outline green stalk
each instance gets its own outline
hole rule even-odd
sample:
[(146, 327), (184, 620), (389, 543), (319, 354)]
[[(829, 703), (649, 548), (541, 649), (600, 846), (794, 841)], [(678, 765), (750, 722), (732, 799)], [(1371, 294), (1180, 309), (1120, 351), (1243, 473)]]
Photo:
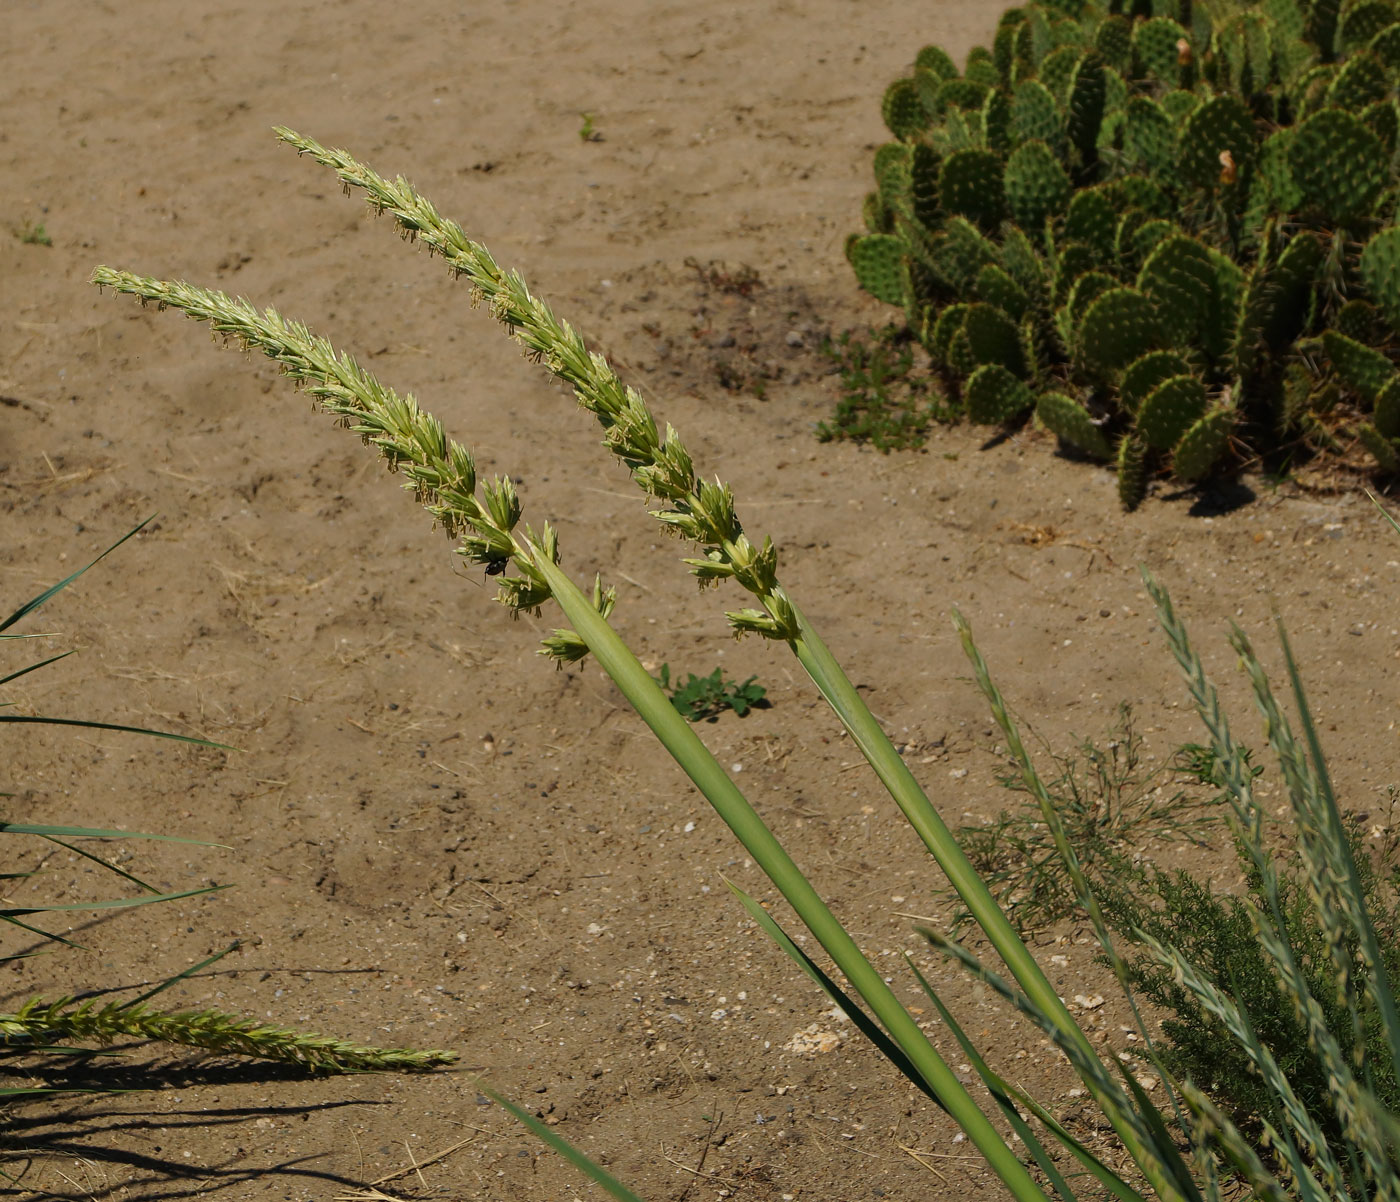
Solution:
[[(793, 601), (787, 598), (800, 624), (800, 636), (791, 643), (793, 651), (847, 730), (913, 828), (927, 847), (1026, 995), (1090, 1058), (1097, 1059), (1096, 1052), (1041, 969), (880, 725), (823, 641)], [(1104, 1094), (1101, 1087), (1083, 1078), (1122, 1141), (1162, 1199), (1186, 1202), (1180, 1189), (1158, 1169), (1159, 1156), (1145, 1147), (1140, 1133), (1125, 1112), (1125, 1098)]]
[(534, 563), (572, 626), (644, 721), (715, 809), (863, 998), (1014, 1196), (1023, 1202), (1048, 1202), (1048, 1199), (921, 1030), (754, 809), (619, 636), (572, 581), (534, 541)]

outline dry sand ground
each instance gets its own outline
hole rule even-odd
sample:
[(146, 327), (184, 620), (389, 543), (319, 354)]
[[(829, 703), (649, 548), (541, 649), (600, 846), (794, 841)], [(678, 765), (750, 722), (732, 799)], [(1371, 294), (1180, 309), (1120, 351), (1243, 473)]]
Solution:
[[(750, 532), (773, 535), (789, 583), (953, 821), (999, 807), (993, 733), (955, 645), (947, 611), (964, 606), (1006, 693), (1054, 747), (1105, 729), (1120, 699), (1135, 702), (1156, 755), (1196, 733), (1135, 573), (1145, 561), (1169, 584), (1236, 704), (1242, 697), (1222, 630), (1234, 618), (1266, 643), (1271, 602), (1288, 617), (1346, 796), (1372, 807), (1391, 779), (1399, 545), (1362, 497), (1250, 483), (1250, 504), (1166, 495), (1123, 517), (1107, 472), (1062, 460), (1031, 430), (988, 450), (972, 430), (941, 431), (927, 453), (889, 456), (812, 440), (836, 386), (814, 348), (822, 331), (883, 321), (887, 311), (856, 293), (840, 251), (867, 185), (881, 90), (928, 40), (961, 54), (995, 24), (990, 4), (627, 1), (439, 3), (8, 0), (0, 17), (0, 222), (45, 224), (52, 248), (0, 237), (0, 501), (5, 511), (2, 596), (15, 605), (155, 511), (160, 521), (48, 609), (40, 626), (83, 654), (7, 690), (22, 706), (196, 732), (241, 748), (228, 755), (85, 731), (6, 738), (3, 775), (13, 815), (178, 832), (231, 849), (134, 847), (130, 865), (173, 889), (215, 879), (237, 889), (80, 928), (88, 952), (50, 956), (13, 970), (3, 996), (160, 979), (239, 938), (240, 954), (168, 996), (379, 1043), (452, 1047), (651, 1199), (963, 1198), (998, 1194), (953, 1128), (852, 1038), (824, 1054), (782, 1050), (799, 1029), (839, 1029), (824, 1003), (725, 897), (719, 873), (771, 893), (595, 666), (559, 673), (532, 653), (545, 622), (513, 624), (369, 455), (259, 362), (213, 346), (190, 322), (98, 293), (85, 282), (97, 262), (220, 286), (308, 321), (442, 417), (488, 469), (516, 475), (529, 519), (555, 521), (576, 579), (601, 568), (620, 587), (617, 626), (649, 662), (761, 678), (773, 708), (701, 729), (864, 943), (909, 990), (896, 953), (917, 946), (907, 914), (937, 915), (934, 874), (782, 647), (728, 641), (719, 612), (739, 595), (698, 594), (584, 414), (468, 305), (465, 290), (268, 134), (282, 122), (412, 179), (608, 352), (685, 435), (699, 466), (732, 482)], [(332, 1199), (406, 1169), (381, 1187), (400, 1197), (564, 1200), (597, 1194), (475, 1091), (471, 1073), (325, 1079), (136, 1051), (124, 1083), (164, 1080), (161, 1093), (11, 1106), (3, 1136), (20, 1192), (52, 1197)], [(1033, 1036), (942, 965), (931, 964), (970, 1027), (1021, 1080), (1066, 1106), (1065, 1083)], [(62, 853), (9, 895), (18, 901), (96, 897), (109, 883)], [(765, 285), (747, 299), (707, 284), (685, 260), (754, 267)], [(1069, 996), (1095, 975), (1072, 928), (1055, 978)], [(766, 379), (766, 400), (721, 386), (734, 376)], [(601, 142), (579, 139), (581, 112), (593, 111)]]

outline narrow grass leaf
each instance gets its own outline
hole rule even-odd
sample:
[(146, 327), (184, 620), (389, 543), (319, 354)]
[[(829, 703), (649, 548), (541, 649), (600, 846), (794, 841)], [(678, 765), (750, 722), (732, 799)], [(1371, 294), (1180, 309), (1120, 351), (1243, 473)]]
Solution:
[(154, 513), (135, 527), (87, 564), (21, 606), (8, 617), (0, 622), (0, 631), (4, 631), (41, 606), (52, 597), (72, 583), (88, 570), (140, 531), (155, 518)]
[(241, 946), (240, 942), (236, 941), (220, 952), (214, 954), (165, 980), (144, 993), (123, 1004), (122, 1008), (127, 1009), (141, 1006), (151, 998), (180, 982), (190, 978), (223, 958)]
[(0, 677), (0, 685), (6, 684), (18, 678), (56, 662), (75, 653), (69, 650), (50, 657), (46, 659), (17, 670), (4, 677)]
[(121, 724), (106, 723), (97, 721), (25, 715), (0, 715), (0, 722), (68, 726), (147, 735), (227, 751), (237, 751), (235, 747), (196, 737), (179, 735), (173, 733)]
[(609, 1173), (535, 1117), (488, 1086), (477, 1080), (477, 1088), (510, 1113), (540, 1139), (551, 1147), (618, 1202), (643, 1202), (640, 1198)]
[(727, 886), (735, 895), (761, 929), (817, 983), (870, 1042), (874, 1044), (898, 1070), (945, 1112), (948, 1108), (922, 1077), (909, 1059), (876, 1022), (803, 951), (760, 904), (735, 883), (721, 876)]

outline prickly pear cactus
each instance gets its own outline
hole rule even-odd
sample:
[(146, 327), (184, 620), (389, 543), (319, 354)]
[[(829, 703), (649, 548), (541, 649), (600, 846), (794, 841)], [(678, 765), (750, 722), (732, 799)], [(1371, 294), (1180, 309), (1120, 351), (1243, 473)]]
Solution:
[(1003, 13), (990, 49), (974, 49), (961, 69), (937, 46), (920, 50), (912, 73), (883, 92), (882, 115), (895, 140), (875, 150), (875, 189), (863, 201), (864, 231), (848, 239), (847, 253), (860, 287), (899, 308), (968, 417), (979, 422), (1021, 421), (1032, 408), (1040, 425), (1066, 443), (1117, 465), (1122, 503), (1137, 505), (1158, 473), (1191, 484), (1282, 441), (1318, 446), (1366, 445), (1382, 470), (1400, 472), (1400, 380), (1391, 353), (1400, 340), (1400, 7), (1393, 0), (1036, 0)]

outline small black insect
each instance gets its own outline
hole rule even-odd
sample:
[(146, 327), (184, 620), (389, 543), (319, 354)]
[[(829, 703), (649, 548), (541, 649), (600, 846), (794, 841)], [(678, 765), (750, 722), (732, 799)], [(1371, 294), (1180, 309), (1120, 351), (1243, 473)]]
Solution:
[(510, 561), (509, 557), (495, 558), (488, 560), (485, 566), (485, 572), (487, 576), (497, 576), (504, 573)]

